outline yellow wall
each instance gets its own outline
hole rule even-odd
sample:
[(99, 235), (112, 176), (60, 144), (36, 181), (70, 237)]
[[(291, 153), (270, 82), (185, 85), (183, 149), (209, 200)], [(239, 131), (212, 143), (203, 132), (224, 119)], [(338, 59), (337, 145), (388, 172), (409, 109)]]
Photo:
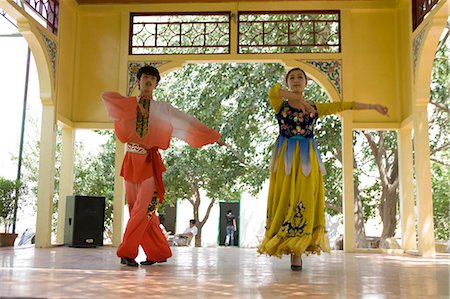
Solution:
[(105, 90), (118, 90), (119, 79), (119, 69), (121, 34), (120, 36), (121, 20), (120, 13), (107, 13), (103, 14), (91, 14), (79, 16), (78, 52), (77, 63), (77, 71), (75, 99), (73, 110), (73, 120), (76, 122), (86, 122), (105, 121), (107, 120), (105, 112), (100, 96), (101, 92)]
[[(128, 56), (128, 39), (129, 12), (142, 11), (205, 11), (205, 5), (192, 4), (186, 5), (171, 4), (166, 6), (162, 5), (96, 5), (75, 7), (77, 13), (64, 14), (69, 20), (60, 32), (61, 49), (60, 74), (58, 89), (58, 112), (78, 126), (83, 123), (87, 126), (97, 123), (104, 125), (110, 123), (100, 97), (101, 92), (105, 90), (115, 90), (122, 93), (126, 93), (127, 61), (141, 61), (155, 59), (173, 60), (177, 65), (176, 60), (205, 61), (205, 56), (198, 55), (160, 56)], [(399, 10), (394, 1), (373, 1), (352, 3), (344, 2), (279, 2), (276, 7), (272, 4), (258, 3), (258, 9), (262, 10), (305, 9), (341, 9), (342, 53), (328, 54), (291, 54), (285, 59), (338, 59), (342, 61), (344, 100), (350, 100), (385, 104), (389, 107), (391, 118), (387, 119), (372, 112), (355, 112), (354, 122), (365, 123), (389, 122), (386, 126), (396, 127), (406, 117), (402, 110), (412, 110), (401, 105), (410, 105), (411, 101), (402, 90), (411, 88), (401, 75), (408, 60), (401, 60), (398, 38), (400, 33), (398, 28)], [(215, 55), (211, 60), (241, 61), (282, 59), (284, 55), (231, 55)], [(220, 11), (230, 11), (255, 9), (251, 3), (213, 3), (208, 6)]]
[(76, 44), (77, 20), (77, 5), (70, 1), (61, 1), (60, 5), (60, 16), (58, 40), (59, 49), (58, 50), (58, 66), (59, 70), (57, 76), (58, 87), (57, 90), (57, 103), (59, 118), (62, 119), (72, 121), (72, 105), (74, 89), (75, 67)]
[[(343, 67), (344, 71), (350, 67), (352, 75), (348, 76), (344, 73), (344, 80), (349, 80), (347, 86), (352, 89), (353, 99), (345, 99), (364, 102), (380, 103), (388, 106), (390, 110), (391, 121), (399, 121), (400, 102), (398, 100), (399, 87), (401, 83), (398, 78), (399, 66), (397, 53), (396, 14), (392, 11), (384, 11), (380, 12), (372, 11), (366, 12), (359, 10), (355, 12), (351, 12), (351, 18), (349, 32), (349, 36), (350, 40), (346, 40), (343, 49), (351, 48), (351, 57), (346, 57)], [(382, 120), (379, 115), (370, 111), (365, 111), (354, 115), (354, 122), (374, 122)]]

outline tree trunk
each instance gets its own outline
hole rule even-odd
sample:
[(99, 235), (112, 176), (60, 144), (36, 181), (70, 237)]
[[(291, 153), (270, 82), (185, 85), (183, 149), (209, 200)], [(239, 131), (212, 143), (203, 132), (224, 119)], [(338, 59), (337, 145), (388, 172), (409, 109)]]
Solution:
[(380, 207), (380, 214), (382, 218), (383, 222), (383, 230), (381, 236), (381, 241), (382, 243), (385, 239), (393, 237), (395, 233), (397, 222), (396, 216), (397, 206), (397, 190), (392, 188), (388, 188), (385, 193), (384, 198)]
[(195, 247), (201, 247), (201, 237), (202, 231), (201, 227), (198, 227), (198, 232), (196, 236), (195, 237)]
[(397, 210), (398, 194), (397, 190), (399, 181), (398, 180), (398, 152), (394, 152), (394, 159), (390, 164), (388, 156), (384, 147), (384, 132), (380, 131), (378, 132), (379, 138), (378, 142), (375, 142), (371, 134), (365, 132), (364, 134), (368, 142), (375, 159), (376, 164), (380, 175), (380, 181), (382, 188), (382, 195), (380, 199), (379, 211), (383, 224), (383, 229), (380, 242), (380, 247), (386, 248), (388, 245), (385, 240), (394, 236), (397, 224)]
[(361, 200), (359, 194), (358, 182), (356, 180), (354, 183), (354, 221), (356, 237), (356, 247), (359, 248), (367, 248), (367, 242), (365, 230), (365, 225), (364, 214)]
[(202, 224), (199, 220), (199, 208), (201, 200), (198, 185), (197, 183), (194, 179), (191, 183), (191, 188), (193, 195), (193, 199), (189, 199), (189, 202), (192, 204), (193, 208), (194, 219), (196, 223), (196, 226), (198, 230), (197, 234), (195, 237), (195, 247), (201, 247), (201, 240)]
[(189, 199), (189, 201), (192, 205), (193, 207), (194, 219), (196, 221), (196, 225), (198, 230), (197, 234), (195, 237), (195, 247), (201, 247), (202, 245), (202, 238), (201, 240), (202, 233), (202, 229), (204, 225), (208, 219), (212, 208), (216, 200), (215, 198), (212, 198), (209, 204), (206, 212), (204, 217), (202, 221), (200, 221), (199, 216), (199, 209), (201, 201), (200, 193), (199, 192), (199, 188), (196, 181), (194, 180), (191, 184), (191, 189), (194, 195), (194, 199)]
[[(365, 230), (365, 226), (364, 213), (361, 199), (359, 195), (360, 194), (359, 187), (359, 182), (356, 178), (354, 181), (354, 221), (356, 237), (356, 248), (367, 248), (367, 242)], [(356, 160), (354, 155), (353, 157), (353, 164), (354, 168), (357, 168)]]

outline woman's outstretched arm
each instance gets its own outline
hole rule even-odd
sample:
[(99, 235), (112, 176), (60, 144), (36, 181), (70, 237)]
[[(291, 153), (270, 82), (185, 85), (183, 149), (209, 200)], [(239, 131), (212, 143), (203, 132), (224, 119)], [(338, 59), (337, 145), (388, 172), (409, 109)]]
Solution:
[(380, 114), (388, 116), (388, 108), (385, 106), (378, 104), (369, 104), (365, 103), (353, 102), (353, 109), (356, 110), (375, 110)]

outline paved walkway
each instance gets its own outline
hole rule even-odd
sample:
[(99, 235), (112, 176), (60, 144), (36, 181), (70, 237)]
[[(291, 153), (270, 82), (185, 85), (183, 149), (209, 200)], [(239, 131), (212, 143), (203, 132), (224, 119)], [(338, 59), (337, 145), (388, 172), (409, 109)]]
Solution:
[[(334, 251), (329, 255), (304, 257), (304, 270), (300, 272), (290, 271), (288, 258), (281, 259), (259, 256), (254, 249), (224, 248), (173, 248), (173, 256), (167, 263), (135, 268), (120, 265), (114, 247), (103, 247), (92, 249), (57, 247), (49, 249), (37, 249), (31, 247), (19, 249), (0, 248), (0, 297), (37, 298), (184, 298), (335, 298), (450, 298), (449, 285), (450, 255), (443, 255), (430, 259), (406, 255), (394, 256), (377, 254), (347, 253)], [(144, 260), (145, 256), (140, 255), (137, 260)]]

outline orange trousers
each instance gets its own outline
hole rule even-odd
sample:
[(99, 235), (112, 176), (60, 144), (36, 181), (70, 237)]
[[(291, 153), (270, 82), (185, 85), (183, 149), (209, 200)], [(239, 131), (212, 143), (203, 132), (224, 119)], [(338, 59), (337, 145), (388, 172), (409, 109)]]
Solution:
[(137, 258), (139, 245), (141, 245), (147, 257), (147, 260), (158, 262), (163, 261), (172, 256), (170, 248), (166, 238), (160, 227), (159, 217), (154, 213), (150, 219), (148, 216), (148, 208), (155, 191), (155, 179), (152, 177), (142, 182), (136, 183), (125, 181), (126, 198), (130, 214), (129, 220), (127, 224), (123, 239), (117, 251), (119, 257), (136, 259)]

